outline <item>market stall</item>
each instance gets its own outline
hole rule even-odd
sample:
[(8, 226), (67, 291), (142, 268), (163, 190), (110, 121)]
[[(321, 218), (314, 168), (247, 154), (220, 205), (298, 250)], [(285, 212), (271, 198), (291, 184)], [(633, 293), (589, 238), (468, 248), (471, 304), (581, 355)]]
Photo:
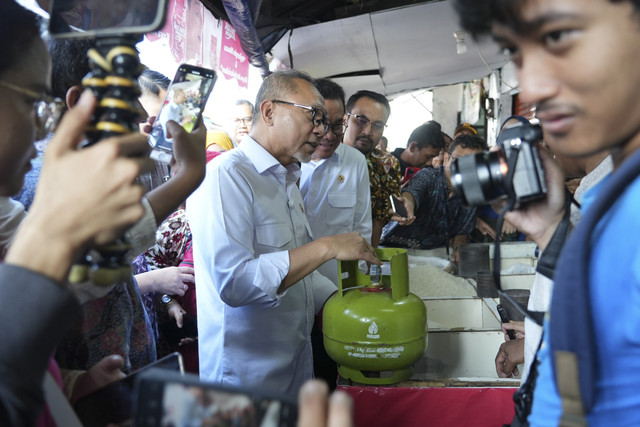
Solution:
[[(481, 298), (477, 296), (476, 280), (457, 276), (444, 271), (446, 264), (444, 250), (428, 251), (409, 251), (410, 291), (422, 299), (427, 309), (427, 344), (423, 357), (414, 364), (412, 376), (407, 380), (391, 385), (362, 384), (343, 378), (338, 379), (338, 388), (347, 392), (354, 398), (356, 426), (499, 426), (511, 423), (514, 413), (512, 396), (520, 382), (519, 378), (500, 379), (496, 376), (494, 359), (499, 346), (504, 340), (496, 307), (500, 302), (499, 298)], [(534, 268), (537, 261), (534, 243), (506, 243), (502, 247), (502, 285), (504, 289), (529, 289), (533, 281)]]

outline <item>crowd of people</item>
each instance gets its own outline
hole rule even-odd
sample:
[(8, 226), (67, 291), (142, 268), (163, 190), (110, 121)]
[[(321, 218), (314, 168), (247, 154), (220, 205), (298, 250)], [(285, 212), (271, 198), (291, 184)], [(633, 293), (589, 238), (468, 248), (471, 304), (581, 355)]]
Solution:
[[(96, 104), (95, 96), (81, 87), (89, 68), (85, 53), (93, 42), (42, 39), (40, 19), (11, 0), (0, 3), (0, 102), (0, 245), (0, 302), (6, 327), (17, 318), (21, 322), (0, 332), (5, 349), (0, 352), (0, 421), (9, 425), (55, 425), (56, 409), (45, 402), (42, 383), (50, 378), (69, 404), (174, 350), (182, 352), (187, 369), (205, 381), (277, 393), (300, 401), (299, 426), (351, 426), (352, 407), (344, 393), (333, 394), (327, 415), (328, 385), (308, 380), (319, 376), (335, 387), (336, 370), (322, 349), (321, 318), (323, 304), (337, 290), (337, 260), (361, 260), (380, 265), (374, 249), (379, 245), (423, 249), (446, 247), (452, 261), (474, 230), (496, 237), (492, 222), (475, 208), (464, 205), (451, 184), (451, 164), (462, 156), (487, 151), (488, 145), (471, 123), (459, 124), (451, 139), (435, 121), (418, 124), (405, 146), (389, 153), (383, 134), (392, 109), (385, 95), (362, 89), (347, 98), (339, 84), (294, 70), (276, 72), (264, 79), (254, 103), (238, 99), (230, 129), (215, 129), (200, 119), (191, 133), (170, 119), (165, 125), (175, 144), (171, 168), (150, 161), (147, 136), (167, 94), (169, 79), (149, 69), (139, 79), (146, 118), (137, 134), (109, 138), (79, 150)], [(634, 373), (640, 359), (637, 335), (638, 249), (634, 241), (620, 237), (637, 229), (636, 199), (638, 169), (635, 83), (640, 3), (635, 1), (533, 0), (514, 2), (455, 0), (463, 27), (475, 36), (491, 33), (511, 56), (517, 71), (522, 101), (534, 104), (545, 135), (540, 149), (548, 196), (505, 213), (507, 229), (534, 241), (542, 251), (528, 309), (547, 315), (502, 325), (519, 333), (497, 349), (496, 370), (499, 377), (518, 375), (517, 364), (526, 362), (515, 425), (636, 425), (640, 420)], [(133, 247), (131, 272), (113, 279), (108, 286), (67, 281), (71, 267), (88, 249), (111, 242), (124, 234)], [(186, 330), (189, 321), (197, 323), (197, 333), (169, 342), (163, 331), (168, 322)], [(392, 206), (393, 196), (405, 209), (401, 216)], [(499, 203), (481, 212), (498, 211)]]

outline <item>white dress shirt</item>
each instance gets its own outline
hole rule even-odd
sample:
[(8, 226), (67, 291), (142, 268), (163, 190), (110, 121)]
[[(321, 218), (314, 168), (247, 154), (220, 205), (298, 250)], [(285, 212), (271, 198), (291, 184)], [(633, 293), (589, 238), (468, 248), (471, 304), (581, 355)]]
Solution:
[[(321, 237), (356, 231), (360, 233), (367, 241), (371, 242), (372, 225), (369, 174), (366, 159), (362, 153), (356, 149), (341, 143), (330, 158), (302, 164), (301, 173), (300, 190), (303, 198), (307, 217), (315, 240)], [(331, 280), (337, 285), (337, 261), (333, 259), (323, 264), (318, 271)]]
[(204, 181), (188, 200), (187, 213), (193, 237), (198, 319), (200, 374), (202, 380), (279, 392), (295, 398), (303, 382), (313, 376), (312, 353), (309, 337), (315, 314), (336, 288), (330, 281), (315, 271), (279, 295), (277, 291), (289, 269), (289, 251), (311, 241), (311, 231), (304, 213), (303, 201), (296, 183), (301, 173), (296, 163), (285, 167), (254, 140), (246, 136), (238, 148), (224, 153), (208, 164)]

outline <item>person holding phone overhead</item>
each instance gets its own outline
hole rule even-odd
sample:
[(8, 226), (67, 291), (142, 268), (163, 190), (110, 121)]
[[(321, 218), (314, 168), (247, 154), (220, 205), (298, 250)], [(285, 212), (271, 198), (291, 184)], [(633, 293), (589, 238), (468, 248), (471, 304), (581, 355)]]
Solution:
[(308, 162), (328, 128), (327, 113), (324, 101), (308, 74), (294, 70), (275, 72), (264, 80), (257, 96), (252, 131), (240, 145), (207, 165), (207, 173), (203, 183), (187, 201), (187, 213), (192, 231), (196, 280), (199, 341), (200, 377), (204, 380), (277, 392), (295, 398), (302, 384), (313, 376), (312, 352), (310, 334), (314, 315), (319, 312), (326, 300), (337, 288), (332, 282), (314, 270), (330, 259), (354, 260), (363, 259), (371, 263), (381, 264), (370, 244), (356, 232), (324, 237), (313, 241), (304, 211), (303, 200), (297, 185), (300, 174), (299, 162)]

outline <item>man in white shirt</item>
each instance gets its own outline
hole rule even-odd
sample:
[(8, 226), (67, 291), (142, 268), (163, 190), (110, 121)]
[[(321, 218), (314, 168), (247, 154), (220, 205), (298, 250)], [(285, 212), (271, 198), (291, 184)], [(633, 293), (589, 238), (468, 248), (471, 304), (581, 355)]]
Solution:
[[(344, 130), (344, 90), (336, 83), (328, 79), (316, 79), (315, 84), (324, 99), (330, 128), (320, 141), (318, 147), (312, 156), (312, 161), (302, 164), (300, 186), (307, 218), (311, 227), (314, 239), (332, 235), (354, 231), (359, 233), (370, 243), (372, 224), (368, 168), (364, 155), (354, 148), (341, 143)], [(328, 261), (317, 270), (337, 285), (337, 260), (333, 259)]]
[(198, 312), (200, 375), (203, 380), (282, 393), (294, 399), (302, 383), (313, 376), (312, 353), (309, 336), (314, 315), (336, 289), (332, 282), (314, 271), (328, 259), (361, 260), (379, 264), (373, 248), (356, 232), (312, 240), (297, 182), (300, 175), (299, 162), (308, 161), (328, 127), (323, 99), (307, 74), (292, 70), (274, 73), (265, 79), (258, 93), (250, 136), (246, 136), (238, 148), (223, 154), (208, 164), (205, 181), (188, 201), (187, 209), (193, 236)]
[[(328, 79), (316, 79), (315, 84), (324, 99), (329, 123), (329, 127), (312, 156), (312, 161), (302, 164), (300, 186), (308, 221), (315, 239), (322, 237), (353, 231), (358, 232), (370, 243), (371, 239), (372, 224), (368, 166), (365, 157), (359, 150), (342, 143), (342, 137), (344, 133), (345, 99), (344, 90), (336, 83)], [(324, 379), (332, 390), (336, 388), (337, 365), (325, 352), (320, 320), (314, 324), (311, 336), (313, 350), (314, 370), (315, 377)], [(338, 286), (337, 259), (327, 261), (317, 270)]]

